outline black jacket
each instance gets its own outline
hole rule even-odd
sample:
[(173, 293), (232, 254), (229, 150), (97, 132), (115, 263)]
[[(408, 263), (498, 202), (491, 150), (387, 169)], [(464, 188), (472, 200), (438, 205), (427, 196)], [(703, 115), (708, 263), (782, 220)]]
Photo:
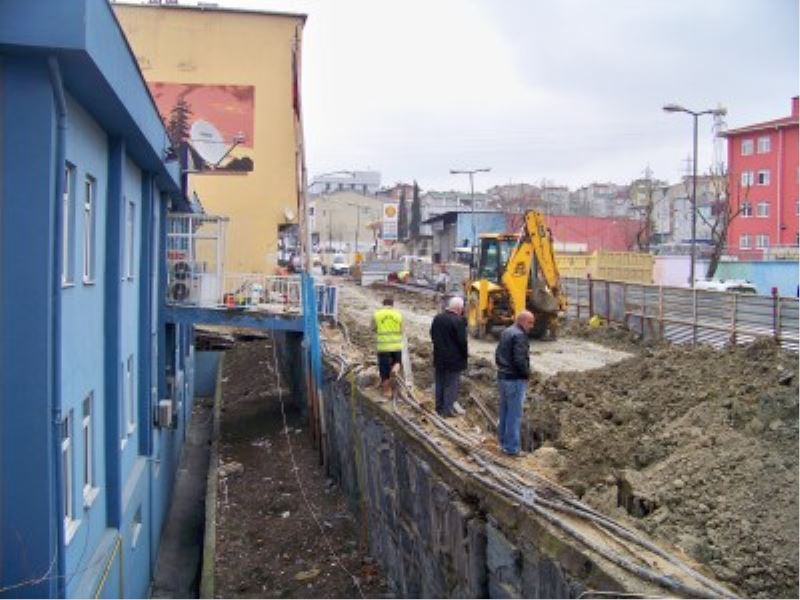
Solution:
[(430, 330), (430, 335), (433, 342), (434, 365), (436, 369), (459, 372), (465, 370), (467, 366), (468, 349), (467, 334), (467, 323), (463, 317), (449, 311), (444, 311), (434, 317)]
[(528, 379), (531, 373), (529, 351), (529, 341), (526, 333), (518, 325), (514, 324), (506, 328), (502, 333), (495, 354), (495, 359), (499, 379)]

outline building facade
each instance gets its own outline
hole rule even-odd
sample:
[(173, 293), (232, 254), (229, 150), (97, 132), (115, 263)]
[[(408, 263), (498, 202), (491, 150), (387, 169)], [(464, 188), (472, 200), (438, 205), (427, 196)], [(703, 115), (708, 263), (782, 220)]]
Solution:
[(342, 191), (350, 191), (364, 195), (374, 195), (380, 190), (380, 172), (374, 171), (341, 171), (323, 175), (315, 176), (309, 186), (308, 190), (310, 194), (330, 194)]
[(166, 132), (112, 10), (105, 0), (38, 1), (8, 0), (0, 4), (0, 327), (0, 566), (0, 597), (146, 597), (193, 396), (192, 327), (166, 324), (162, 313), (165, 281), (164, 245), (168, 211), (191, 210), (181, 189), (178, 162), (165, 160), (169, 146)]
[(727, 254), (743, 259), (757, 259), (779, 256), (783, 251), (796, 258), (800, 236), (798, 232), (800, 169), (798, 159), (798, 96), (791, 99), (791, 115), (782, 118), (729, 130), (723, 134), (728, 139), (728, 184), (731, 212), (736, 215), (728, 229)]
[(149, 5), (115, 5), (114, 9), (127, 36), (165, 122), (176, 141), (189, 141), (189, 193), (197, 192), (208, 212), (229, 217), (225, 255), (226, 271), (242, 273), (271, 273), (277, 262), (279, 226), (298, 217), (298, 143), (300, 136), (295, 117), (299, 112), (300, 45), (305, 15), (222, 9), (215, 6)]
[(382, 215), (383, 202), (375, 197), (352, 192), (339, 192), (331, 194), (322, 194), (314, 196), (309, 202), (310, 224), (313, 245), (320, 252), (339, 252), (370, 251), (375, 247)]

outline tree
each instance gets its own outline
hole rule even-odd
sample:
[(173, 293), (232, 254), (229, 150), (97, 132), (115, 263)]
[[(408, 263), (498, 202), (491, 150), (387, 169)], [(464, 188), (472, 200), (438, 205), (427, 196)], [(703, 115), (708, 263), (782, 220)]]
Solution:
[[(654, 228), (653, 218), (654, 204), (654, 182), (651, 176), (652, 172), (648, 165), (645, 171), (644, 190), (644, 202), (641, 204), (634, 202), (634, 206), (641, 216), (641, 224), (640, 228), (637, 232), (636, 239), (638, 249), (642, 252), (649, 252)], [(634, 192), (632, 187), (632, 194)]]
[[(729, 174), (724, 166), (710, 168), (709, 177), (712, 197), (710, 214), (707, 218), (701, 211), (697, 211), (698, 216), (710, 229), (710, 237), (712, 241), (712, 250), (706, 274), (706, 279), (713, 278), (726, 247), (729, 228), (734, 219), (746, 209), (750, 211), (748, 199), (750, 192), (750, 182), (743, 187), (736, 177), (729, 178)], [(731, 181), (733, 181), (733, 189), (731, 189)]]
[(408, 237), (408, 218), (406, 198), (405, 188), (402, 188), (400, 199), (398, 210), (399, 210), (398, 219), (398, 240), (406, 240)]
[(189, 140), (190, 134), (190, 130), (189, 119), (193, 114), (189, 105), (184, 98), (179, 98), (171, 110), (167, 127), (168, 136), (174, 148), (179, 148), (181, 144)]
[(414, 181), (413, 196), (411, 208), (410, 237), (416, 239), (420, 237), (421, 215), (421, 204), (419, 192), (420, 192), (419, 187), (416, 181)]

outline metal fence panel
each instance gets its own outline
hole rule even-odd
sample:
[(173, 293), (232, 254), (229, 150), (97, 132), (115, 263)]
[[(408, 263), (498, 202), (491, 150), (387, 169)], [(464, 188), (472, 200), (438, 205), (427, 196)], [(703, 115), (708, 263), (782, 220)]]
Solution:
[(800, 306), (797, 299), (629, 283), (584, 278), (564, 278), (563, 288), (568, 297), (567, 318), (586, 319), (595, 314), (614, 322), (621, 323), (647, 339), (662, 337), (676, 343), (708, 344), (717, 347), (732, 343), (747, 344), (760, 337), (773, 337), (786, 349), (797, 351), (800, 344)]

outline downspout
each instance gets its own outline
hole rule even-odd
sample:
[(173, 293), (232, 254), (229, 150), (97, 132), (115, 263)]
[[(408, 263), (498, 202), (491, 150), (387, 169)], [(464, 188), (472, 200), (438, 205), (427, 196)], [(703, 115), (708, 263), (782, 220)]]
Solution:
[(777, 167), (777, 209), (776, 222), (777, 244), (779, 247), (782, 243), (782, 196), (783, 164), (784, 142), (784, 128), (778, 128), (779, 143)]
[(51, 358), (52, 363), (51, 378), (52, 418), (52, 438), (55, 487), (56, 541), (57, 564), (55, 578), (57, 588), (56, 597), (61, 598), (65, 597), (65, 557), (63, 520), (61, 516), (63, 501), (63, 472), (60, 458), (61, 426), (61, 319), (61, 270), (63, 245), (62, 202), (65, 185), (64, 167), (66, 159), (66, 139), (67, 119), (66, 102), (59, 64), (55, 56), (49, 56), (47, 60), (54, 97), (57, 122), (55, 168), (54, 237), (54, 263), (52, 271), (52, 315)]

